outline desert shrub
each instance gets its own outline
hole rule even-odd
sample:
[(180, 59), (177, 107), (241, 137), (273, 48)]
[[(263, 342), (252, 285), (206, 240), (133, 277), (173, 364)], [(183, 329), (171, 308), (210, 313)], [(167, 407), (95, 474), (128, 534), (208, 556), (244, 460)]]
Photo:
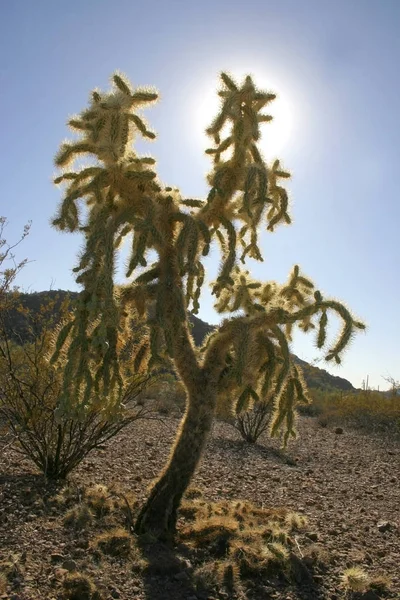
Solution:
[[(25, 316), (29, 323), (29, 331), (32, 342), (21, 345), (11, 341), (12, 333), (6, 321), (6, 310), (0, 313), (0, 416), (8, 431), (13, 434), (17, 443), (15, 448), (17, 452), (27, 457), (50, 479), (63, 479), (94, 449), (99, 447), (129, 424), (138, 419), (152, 416), (153, 411), (146, 403), (135, 400), (152, 381), (152, 374), (135, 374), (125, 377), (120, 409), (112, 414), (105, 413), (101, 406), (95, 403), (88, 409), (80, 413), (64, 416), (57, 413), (58, 405), (63, 393), (62, 384), (64, 365), (62, 357), (57, 364), (52, 364), (49, 359), (53, 345), (53, 329), (55, 324), (52, 320), (53, 304), (49, 303), (38, 315), (25, 311)], [(68, 313), (67, 304), (63, 310), (64, 318)]]
[[(151, 410), (143, 403), (136, 402), (143, 390), (153, 382), (154, 377), (148, 373), (138, 374), (125, 369), (118, 413), (106, 414), (99, 402), (93, 402), (90, 408), (77, 414), (70, 413), (68, 417), (61, 417), (56, 413), (60, 399), (63, 395), (63, 375), (66, 358), (64, 353), (54, 365), (49, 358), (54, 347), (54, 339), (56, 330), (55, 313), (57, 298), (50, 301), (35, 314), (19, 303), (19, 293), (14, 280), (27, 261), (16, 262), (13, 249), (19, 244), (9, 245), (3, 236), (7, 222), (4, 217), (0, 217), (0, 427), (3, 434), (11, 433), (16, 439), (16, 451), (29, 458), (49, 479), (65, 478), (90, 452), (114, 436), (125, 426), (137, 419), (151, 416)], [(26, 322), (27, 343), (23, 343), (20, 335), (12, 328), (17, 315)], [(63, 324), (67, 323), (70, 316), (70, 308), (67, 300), (59, 309)], [(133, 333), (121, 348), (123, 353), (134, 340)], [(29, 224), (24, 229), (20, 242), (29, 234)]]
[(233, 423), (235, 427), (239, 432), (244, 440), (250, 443), (255, 443), (259, 438), (268, 428), (271, 418), (273, 410), (273, 406), (272, 402), (257, 402), (251, 410), (242, 413), (237, 416)]
[(314, 417), (318, 417), (322, 414), (326, 412), (330, 404), (335, 401), (340, 394), (339, 392), (328, 390), (323, 390), (318, 388), (310, 390), (310, 396), (312, 401), (308, 404), (302, 404), (297, 407), (299, 414), (306, 416)]
[(232, 403), (232, 400), (226, 396), (222, 396), (218, 398), (216, 410), (216, 417), (235, 428), (240, 434), (243, 439), (249, 443), (255, 443), (259, 438), (268, 428), (273, 412), (273, 399), (259, 400), (257, 395), (254, 392), (254, 398), (245, 398), (246, 402), (243, 410), (243, 404), (239, 398), (237, 403)]
[(396, 398), (388, 398), (377, 392), (373, 392), (363, 393), (361, 392), (357, 394), (346, 396), (339, 400), (335, 407), (334, 416), (338, 419), (345, 419), (350, 425), (378, 433), (394, 433), (400, 436), (400, 399)]
[[(400, 398), (386, 396), (382, 393), (371, 391), (345, 394), (343, 393), (312, 391), (313, 405), (318, 421), (322, 426), (333, 425), (344, 425), (378, 434), (391, 434), (395, 436), (400, 436)], [(303, 407), (299, 410), (303, 413)]]
[(156, 381), (151, 387), (150, 395), (154, 403), (155, 410), (162, 415), (172, 415), (176, 414), (181, 415), (185, 409), (186, 403), (186, 392), (181, 382), (171, 375), (165, 374), (161, 374)]

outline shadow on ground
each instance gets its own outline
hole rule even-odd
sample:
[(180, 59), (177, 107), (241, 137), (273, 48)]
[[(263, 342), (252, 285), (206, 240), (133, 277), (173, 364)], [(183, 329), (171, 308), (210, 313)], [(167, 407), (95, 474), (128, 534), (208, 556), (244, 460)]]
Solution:
[(259, 443), (250, 443), (243, 440), (236, 440), (217, 438), (211, 441), (211, 447), (221, 448), (224, 450), (229, 450), (232, 454), (242, 458), (254, 455), (279, 463), (294, 467), (298, 466), (298, 461), (286, 452), (278, 448), (271, 446), (266, 446)]
[(269, 580), (260, 575), (243, 580), (235, 590), (224, 587), (203, 587), (194, 573), (195, 568), (210, 561), (213, 557), (200, 550), (199, 554), (194, 554), (194, 549), (182, 544), (175, 547), (159, 543), (147, 543), (140, 540), (138, 545), (142, 556), (148, 563), (148, 567), (142, 573), (146, 600), (217, 600), (221, 599), (230, 600), (272, 600), (278, 591), (289, 599), (304, 600), (322, 600), (325, 596), (325, 591), (321, 587), (320, 583), (323, 579), (320, 574), (314, 573), (313, 567), (306, 566), (304, 562), (294, 555), (291, 556), (291, 568), (290, 579), (283, 576), (273, 577)]
[(190, 558), (190, 549), (183, 545), (180, 545), (176, 548), (171, 545), (161, 543), (147, 542), (139, 537), (138, 544), (142, 557), (147, 561), (148, 566), (142, 573), (145, 592), (147, 600), (164, 600), (168, 599), (181, 600), (207, 600), (213, 597), (206, 592), (200, 591), (197, 587), (193, 577), (193, 567)]
[(32, 522), (39, 518), (49, 516), (53, 514), (54, 508), (53, 500), (64, 484), (51, 482), (41, 475), (31, 474), (26, 474), (8, 475), (0, 474), (0, 528), (2, 544), (12, 544), (18, 541), (20, 534), (21, 527), (27, 522)]

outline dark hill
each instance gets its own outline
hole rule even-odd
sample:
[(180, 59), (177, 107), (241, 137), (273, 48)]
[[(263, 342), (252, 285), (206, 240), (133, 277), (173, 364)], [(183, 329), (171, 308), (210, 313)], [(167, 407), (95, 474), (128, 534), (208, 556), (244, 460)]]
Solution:
[[(347, 379), (332, 375), (325, 370), (312, 365), (294, 356), (294, 358), (302, 368), (305, 376), (306, 381), (309, 387), (315, 389), (349, 391), (355, 391), (353, 385)], [(77, 292), (66, 291), (62, 290), (53, 290), (49, 291), (37, 292), (26, 294), (21, 294), (20, 299), (22, 305), (33, 312), (37, 312), (50, 301), (54, 301), (54, 320), (57, 321), (58, 313), (62, 302), (67, 298), (73, 300), (78, 296)], [(14, 311), (11, 315), (10, 324), (17, 338), (22, 342), (27, 341), (29, 336), (26, 317), (19, 312)], [(194, 315), (190, 315), (190, 321), (192, 325), (192, 334), (196, 345), (200, 345), (207, 334), (211, 332), (215, 327), (205, 322)]]

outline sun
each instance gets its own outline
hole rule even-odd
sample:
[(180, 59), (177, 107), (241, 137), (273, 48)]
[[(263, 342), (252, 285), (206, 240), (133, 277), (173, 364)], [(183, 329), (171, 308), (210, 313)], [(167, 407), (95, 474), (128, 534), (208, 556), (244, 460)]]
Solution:
[[(249, 70), (230, 70), (229, 72), (240, 84), (247, 74), (251, 75), (256, 86), (263, 91), (269, 91), (274, 93), (278, 96), (265, 108), (263, 112), (272, 116), (273, 120), (261, 126), (261, 138), (258, 145), (265, 160), (270, 161), (276, 158), (281, 158), (281, 153), (287, 145), (291, 137), (293, 121), (293, 112), (289, 98), (282, 85), (268, 77), (262, 70)], [(219, 111), (220, 104), (215, 85), (215, 77), (213, 86), (208, 82), (201, 96), (197, 98), (197, 106), (195, 112), (195, 118), (197, 137), (205, 148), (210, 146), (210, 138), (206, 135), (205, 130)]]

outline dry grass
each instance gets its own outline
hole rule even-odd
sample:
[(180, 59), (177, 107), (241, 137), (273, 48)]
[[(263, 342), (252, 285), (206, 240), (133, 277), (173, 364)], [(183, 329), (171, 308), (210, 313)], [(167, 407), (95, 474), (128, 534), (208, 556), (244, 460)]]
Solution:
[(102, 597), (91, 580), (85, 575), (80, 573), (68, 574), (63, 583), (64, 590), (63, 597), (66, 600), (102, 600)]
[(84, 494), (84, 489), (73, 485), (68, 484), (53, 498), (53, 502), (59, 507), (70, 507), (76, 504), (81, 502)]
[(122, 528), (116, 528), (98, 535), (93, 541), (92, 547), (100, 549), (99, 550), (104, 554), (117, 558), (126, 558), (130, 555), (132, 547), (132, 535)]
[(200, 498), (203, 496), (203, 492), (200, 488), (196, 487), (192, 486), (194, 487), (189, 487), (185, 494), (185, 498), (188, 499), (193, 499)]
[(69, 510), (64, 517), (63, 522), (66, 527), (72, 528), (76, 530), (81, 530), (85, 529), (89, 527), (93, 521), (93, 515), (92, 513), (86, 504), (82, 504)]
[(391, 590), (392, 584), (390, 577), (384, 574), (373, 576), (370, 580), (370, 586), (369, 584), (370, 589), (374, 591), (379, 594), (383, 594)]
[(85, 491), (85, 501), (87, 505), (93, 512), (96, 518), (101, 518), (104, 516), (110, 514), (114, 510), (115, 506), (112, 495), (106, 486), (98, 484), (93, 486), (89, 488)]
[(329, 561), (329, 556), (326, 550), (322, 545), (314, 543), (309, 546), (304, 550), (303, 557), (305, 564), (310, 567), (326, 565)]
[(400, 398), (389, 398), (380, 393), (371, 391), (356, 393), (324, 392), (314, 389), (311, 394), (314, 403), (309, 406), (299, 408), (301, 413), (318, 417), (319, 422), (322, 426), (343, 425), (365, 430), (372, 433), (391, 433), (400, 437)]
[(185, 409), (186, 401), (186, 393), (183, 385), (172, 376), (164, 374), (161, 378), (161, 376), (154, 382), (145, 394), (155, 401), (155, 410), (160, 414), (164, 416), (176, 414), (181, 415)]
[(136, 501), (132, 493), (124, 494), (115, 490), (111, 490), (104, 485), (98, 484), (85, 488), (78, 488), (70, 486), (66, 486), (55, 498), (55, 504), (60, 508), (66, 508), (71, 507), (64, 516), (63, 520), (64, 526), (78, 530), (88, 529), (97, 522), (100, 527), (106, 527), (111, 528), (123, 524), (133, 525), (133, 510), (136, 505)]

